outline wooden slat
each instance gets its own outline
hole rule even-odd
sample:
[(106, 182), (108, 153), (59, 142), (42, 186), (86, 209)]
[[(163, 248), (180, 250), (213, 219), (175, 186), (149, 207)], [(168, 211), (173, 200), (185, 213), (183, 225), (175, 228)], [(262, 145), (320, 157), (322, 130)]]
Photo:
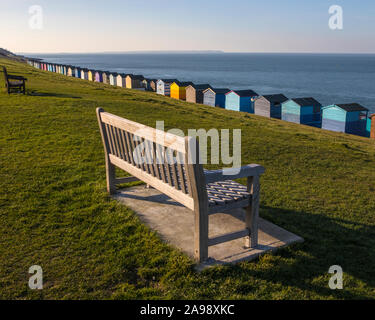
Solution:
[(126, 139), (125, 135), (124, 130), (118, 129), (120, 130), (121, 140), (123, 141), (124, 157), (127, 162), (131, 162), (129, 152), (127, 145)]
[(150, 142), (150, 143), (152, 146), (153, 162), (154, 169), (155, 175), (158, 179), (161, 179), (161, 176), (159, 168), (157, 164), (156, 151), (156, 144), (154, 142)]
[(174, 188), (147, 173), (143, 170), (134, 166), (119, 158), (113, 155), (109, 155), (110, 160), (112, 164), (124, 170), (146, 183), (178, 202), (182, 204), (188, 208), (192, 210), (194, 209), (194, 200), (189, 196), (183, 193), (178, 191)]
[[(166, 173), (165, 167), (163, 161), (164, 163), (163, 150), (163, 146), (156, 144), (156, 151), (158, 159), (158, 162), (163, 162), (159, 164), (158, 165), (160, 172), (161, 178), (163, 182), (168, 183)], [(159, 161), (160, 160), (162, 161)]]
[(168, 149), (165, 149), (164, 152), (164, 166), (166, 173), (167, 179), (168, 177), (168, 182), (170, 186), (173, 186), (172, 175), (169, 164), (168, 157)]
[(106, 124), (103, 124), (105, 128), (107, 143), (108, 141), (108, 146), (109, 148), (108, 153), (112, 153), (112, 154), (114, 153), (114, 149), (112, 143), (112, 141), (110, 133), (110, 126)]
[(153, 176), (155, 177), (155, 172), (153, 164), (153, 157), (152, 148), (152, 144), (149, 140), (145, 140), (144, 142), (145, 146), (145, 153), (148, 169), (149, 173)]
[(115, 128), (111, 126), (109, 128), (111, 136), (112, 142), (114, 149), (114, 154), (119, 157), (120, 157), (119, 150), (119, 148), (117, 140), (115, 134)]
[(180, 190), (180, 185), (177, 176), (176, 164), (174, 163), (172, 150), (171, 149), (167, 149), (168, 158), (170, 162), (171, 171), (172, 177), (174, 183), (174, 187), (178, 190)]
[(117, 129), (118, 128), (114, 127), (112, 129), (114, 137), (117, 150), (117, 156), (123, 159), (123, 153), (121, 147), (121, 142), (120, 142), (118, 134)]
[(161, 144), (166, 147), (170, 147), (171, 149), (176, 150), (180, 152), (185, 153), (185, 143), (184, 138), (159, 130), (125, 119), (109, 113), (103, 112), (101, 117), (103, 122), (119, 128), (148, 140)]
[(132, 153), (134, 164), (136, 166), (143, 169), (143, 167), (139, 162), (139, 160), (140, 156), (138, 151), (136, 147), (137, 147), (136, 142), (134, 140), (134, 134), (131, 134), (130, 132), (130, 141)]
[(131, 160), (127, 162), (129, 162), (133, 165), (135, 165), (135, 161), (134, 161), (132, 145), (130, 141), (131, 139), (131, 134), (124, 130), (126, 140), (126, 144), (128, 149), (128, 152), (130, 159)]
[(176, 166), (177, 166), (178, 174), (180, 177), (180, 185), (181, 189), (185, 194), (189, 194), (189, 192), (187, 188), (186, 187), (186, 181), (183, 168), (184, 164), (183, 163), (183, 156), (179, 151), (177, 155), (177, 161), (178, 159)]
[(208, 246), (212, 246), (220, 244), (226, 242), (249, 236), (249, 231), (248, 229), (244, 229), (244, 230), (239, 231), (222, 235), (217, 237), (211, 238), (208, 239)]

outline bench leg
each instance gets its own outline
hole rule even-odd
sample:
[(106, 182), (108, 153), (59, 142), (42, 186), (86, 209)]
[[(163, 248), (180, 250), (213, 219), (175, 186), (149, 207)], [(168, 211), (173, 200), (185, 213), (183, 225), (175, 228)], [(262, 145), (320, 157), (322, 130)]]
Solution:
[(196, 210), (195, 211), (195, 236), (194, 234), (195, 258), (196, 260), (201, 263), (208, 259), (208, 208), (201, 208)]
[(107, 190), (111, 195), (116, 193), (116, 185), (115, 170), (115, 166), (108, 161), (110, 160), (107, 160), (106, 163), (106, 176), (107, 186)]
[(248, 187), (248, 191), (252, 194), (252, 198), (250, 201), (249, 205), (246, 209), (246, 215), (245, 219), (246, 227), (249, 231), (249, 236), (245, 240), (245, 247), (250, 248), (255, 248), (258, 244), (258, 238), (259, 216), (259, 199), (260, 187), (259, 176), (252, 177), (248, 177), (248, 181), (247, 185)]

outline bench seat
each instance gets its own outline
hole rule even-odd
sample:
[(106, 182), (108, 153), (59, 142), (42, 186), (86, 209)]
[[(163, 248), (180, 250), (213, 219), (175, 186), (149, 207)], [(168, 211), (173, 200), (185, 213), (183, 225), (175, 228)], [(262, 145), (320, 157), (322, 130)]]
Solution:
[(207, 192), (209, 205), (210, 207), (217, 206), (222, 206), (244, 200), (250, 199), (251, 195), (248, 191), (246, 186), (243, 185), (234, 181), (229, 180), (220, 182), (210, 183), (206, 185)]

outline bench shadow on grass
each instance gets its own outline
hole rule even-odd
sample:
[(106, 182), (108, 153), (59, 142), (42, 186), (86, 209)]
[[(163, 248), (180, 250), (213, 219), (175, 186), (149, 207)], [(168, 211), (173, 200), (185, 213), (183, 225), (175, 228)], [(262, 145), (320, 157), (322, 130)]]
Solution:
[[(297, 287), (303, 290), (314, 292), (318, 295), (349, 299), (368, 299), (368, 296), (353, 293), (345, 290), (345, 284), (350, 285), (345, 280), (345, 275), (349, 275), (365, 283), (369, 290), (375, 286), (374, 268), (375, 262), (375, 227), (368, 225), (336, 218), (330, 218), (323, 214), (313, 214), (268, 207), (261, 207), (261, 213), (262, 217), (304, 238), (304, 243), (294, 244), (287, 248), (276, 251), (274, 255), (285, 259), (272, 264), (268, 269), (259, 270), (252, 270), (242, 263), (224, 268), (222, 276), (223, 281), (228, 277), (240, 274), (246, 274), (254, 278), (271, 282), (284, 286)], [(332, 275), (327, 272), (331, 265), (338, 265), (343, 268), (344, 276), (343, 280), (344, 290), (331, 290), (328, 285), (328, 280)], [(316, 283), (312, 282), (319, 277), (326, 279), (326, 285), (322, 286), (320, 278)], [(215, 273), (216, 277), (220, 278), (220, 273)], [(260, 263), (256, 259), (253, 263)], [(246, 289), (241, 293), (246, 294)]]
[(47, 92), (43, 92), (31, 91), (27, 90), (26, 93), (26, 94), (30, 96), (42, 97), (46, 97), (63, 98), (68, 98), (77, 99), (81, 99), (82, 97), (69, 94), (59, 93)]
[[(267, 268), (250, 268), (252, 263), (261, 263), (258, 259), (251, 262), (240, 263), (233, 265), (228, 265), (219, 271), (215, 268), (214, 275), (215, 281), (226, 281), (231, 277), (251, 277), (287, 287), (295, 287), (308, 292), (312, 292), (320, 296), (333, 297), (348, 299), (365, 299), (369, 297), (359, 293), (355, 293), (345, 290), (345, 286), (350, 287), (348, 279), (346, 283), (345, 276), (349, 275), (366, 284), (368, 288), (375, 287), (374, 267), (375, 263), (375, 227), (373, 226), (337, 218), (328, 217), (326, 213), (316, 214), (270, 207), (261, 206), (261, 217), (279, 226), (304, 238), (304, 243), (297, 243), (274, 252), (276, 260), (271, 262)], [(331, 290), (328, 285), (328, 280), (332, 275), (328, 273), (329, 266), (338, 265), (343, 268), (344, 275), (344, 290)], [(165, 195), (159, 195), (145, 198), (133, 195), (127, 196), (143, 200), (165, 203)], [(246, 295), (252, 292), (255, 288), (243, 286), (239, 293)], [(168, 204), (182, 206), (172, 200)], [(211, 268), (205, 271), (210, 273)], [(124, 196), (118, 193), (120, 198)]]

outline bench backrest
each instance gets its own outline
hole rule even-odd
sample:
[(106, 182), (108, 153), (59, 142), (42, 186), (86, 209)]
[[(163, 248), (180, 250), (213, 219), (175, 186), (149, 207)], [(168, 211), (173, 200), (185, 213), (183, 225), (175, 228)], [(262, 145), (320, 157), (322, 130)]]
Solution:
[(192, 210), (200, 205), (205, 204), (207, 196), (203, 167), (199, 160), (199, 146), (197, 140), (191, 137), (181, 137), (128, 120), (106, 112), (102, 108), (97, 108), (97, 115), (107, 160), (112, 164), (124, 170)]

